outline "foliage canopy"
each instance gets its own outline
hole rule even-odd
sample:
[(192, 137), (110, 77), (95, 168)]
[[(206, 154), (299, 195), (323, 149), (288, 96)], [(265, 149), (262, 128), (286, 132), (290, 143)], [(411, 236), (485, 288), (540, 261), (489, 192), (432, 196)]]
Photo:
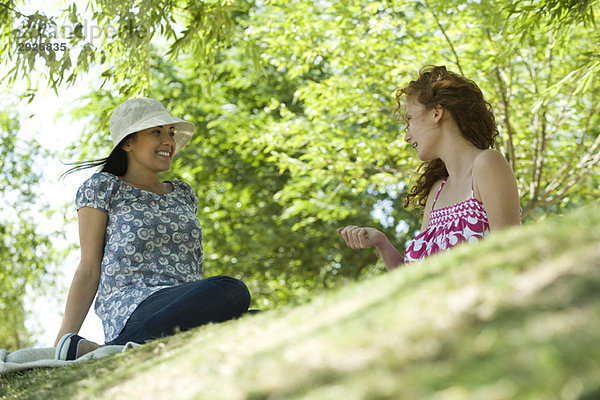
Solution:
[(33, 164), (42, 152), (35, 141), (22, 145), (23, 141), (19, 140), (19, 124), (17, 116), (7, 111), (0, 111), (0, 154), (4, 155), (0, 161), (0, 206), (3, 211), (0, 222), (0, 318), (3, 322), (0, 326), (0, 343), (3, 348), (14, 349), (29, 345), (31, 336), (25, 329), (25, 312), (23, 301), (28, 286), (39, 290), (41, 281), (52, 282), (45, 267), (57, 257), (49, 236), (40, 232), (36, 222), (28, 211), (34, 202), (41, 203), (36, 197), (34, 190), (39, 179), (38, 173), (33, 170)]
[(379, 271), (374, 252), (345, 249), (334, 228), (348, 224), (378, 226), (401, 248), (419, 226), (419, 213), (400, 206), (419, 160), (403, 143), (403, 125), (393, 119), (395, 89), (407, 84), (424, 64), (444, 64), (477, 82), (495, 110), (501, 134), (496, 147), (507, 157), (517, 176), (525, 219), (540, 218), (592, 201), (598, 196), (600, 151), (598, 74), (600, 34), (596, 26), (599, 0), (515, 0), (327, 1), (273, 0), (265, 2), (239, 1), (138, 1), (131, 5), (113, 0), (88, 2), (99, 33), (98, 44), (91, 43), (84, 30), (84, 19), (73, 3), (65, 13), (74, 29), (62, 31), (70, 46), (64, 53), (15, 54), (18, 41), (53, 41), (49, 28), (58, 22), (39, 13), (32, 16), (15, 15), (16, 1), (8, 1), (0, 10), (2, 26), (0, 55), (12, 55), (8, 82), (21, 78), (41, 63), (53, 88), (72, 83), (93, 64), (101, 65), (104, 84), (90, 93), (85, 104), (74, 111), (74, 117), (95, 116), (86, 137), (72, 148), (71, 157), (103, 157), (108, 146), (108, 119), (112, 108), (126, 98), (141, 94), (158, 98), (173, 114), (196, 122), (197, 134), (176, 160), (170, 176), (189, 181), (197, 191), (204, 230), (208, 275), (225, 273), (246, 279), (260, 308), (301, 298), (314, 289), (328, 287)]

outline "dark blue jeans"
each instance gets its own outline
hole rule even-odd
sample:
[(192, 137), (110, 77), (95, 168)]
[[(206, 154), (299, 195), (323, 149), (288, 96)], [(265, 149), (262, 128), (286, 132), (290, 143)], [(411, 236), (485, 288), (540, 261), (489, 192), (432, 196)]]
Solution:
[(125, 326), (118, 336), (106, 344), (125, 344), (130, 341), (140, 343), (153, 339), (173, 334), (178, 330), (184, 331), (211, 322), (221, 322), (238, 317), (247, 312), (250, 302), (250, 295), (246, 286), (242, 281), (226, 276), (215, 276), (200, 280), (159, 290), (140, 303), (128, 320)]

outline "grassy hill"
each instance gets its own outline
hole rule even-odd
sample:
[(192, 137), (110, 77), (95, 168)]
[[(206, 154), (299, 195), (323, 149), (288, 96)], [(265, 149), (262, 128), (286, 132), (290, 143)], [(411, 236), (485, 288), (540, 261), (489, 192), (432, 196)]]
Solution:
[(441, 256), (315, 297), (310, 303), (266, 312), (219, 325), (211, 325), (148, 344), (128, 353), (60, 369), (43, 369), (2, 377), (0, 393), (4, 398), (75, 399), (353, 399), (600, 399), (600, 207), (580, 209), (566, 216), (500, 233), (475, 246), (463, 246)]

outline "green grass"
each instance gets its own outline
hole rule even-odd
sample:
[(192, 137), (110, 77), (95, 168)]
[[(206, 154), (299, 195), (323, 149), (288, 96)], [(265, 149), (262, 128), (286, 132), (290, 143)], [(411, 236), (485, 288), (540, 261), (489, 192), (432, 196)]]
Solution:
[(222, 324), (211, 325), (148, 344), (124, 354), (58, 369), (42, 369), (4, 376), (0, 386), (0, 397), (12, 399), (110, 399), (145, 398), (188, 399), (475, 399), (600, 399), (600, 207), (580, 209), (570, 215), (496, 234), (475, 246), (464, 246), (421, 263), (322, 294), (306, 304), (270, 311)]

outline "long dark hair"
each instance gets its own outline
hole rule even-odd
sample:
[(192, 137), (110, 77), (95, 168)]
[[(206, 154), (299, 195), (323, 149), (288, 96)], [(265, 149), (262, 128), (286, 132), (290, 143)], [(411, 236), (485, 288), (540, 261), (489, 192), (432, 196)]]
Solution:
[[(429, 65), (422, 68), (416, 81), (411, 81), (407, 87), (397, 90), (395, 95), (398, 105), (395, 114), (397, 119), (400, 115), (401, 101), (402, 96), (415, 99), (429, 111), (439, 105), (448, 110), (458, 125), (464, 138), (480, 149), (493, 148), (495, 139), (498, 133), (491, 105), (484, 98), (482, 92), (476, 83), (460, 75), (446, 70), (445, 66), (435, 66)], [(445, 165), (441, 159), (434, 160), (423, 162), (416, 171), (418, 175), (416, 185), (412, 187), (405, 201), (405, 207), (412, 203), (417, 206), (424, 206), (430, 191), (435, 182), (449, 175)]]
[(87, 160), (73, 163), (67, 163), (67, 165), (75, 165), (62, 174), (60, 178), (62, 178), (74, 172), (90, 168), (101, 167), (98, 172), (108, 172), (116, 176), (121, 176), (125, 174), (128, 166), (127, 159), (127, 154), (122, 148), (125, 143), (137, 133), (135, 132), (125, 137), (111, 152), (108, 156), (104, 158)]

